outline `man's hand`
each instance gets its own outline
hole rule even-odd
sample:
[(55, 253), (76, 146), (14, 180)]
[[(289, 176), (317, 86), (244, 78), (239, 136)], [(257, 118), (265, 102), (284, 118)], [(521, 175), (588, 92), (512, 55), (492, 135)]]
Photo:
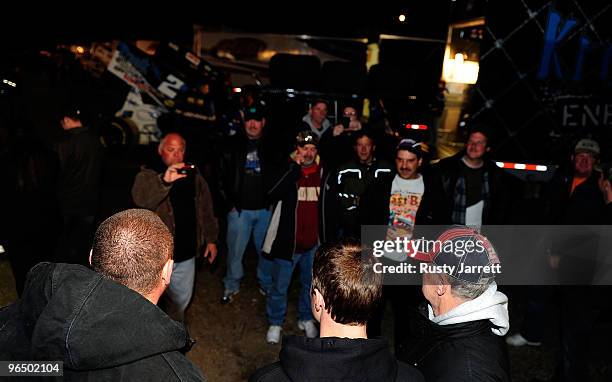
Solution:
[(296, 150), (291, 156), (294, 162), (301, 166), (303, 164), (304, 160), (303, 155), (300, 154), (299, 150)]
[(168, 167), (165, 172), (163, 177), (163, 181), (166, 183), (172, 183), (179, 179), (181, 179), (188, 176), (185, 174), (179, 174), (176, 170), (185, 167), (185, 163), (179, 163), (175, 164), (168, 166)]
[(341, 124), (334, 126), (333, 131), (333, 135), (334, 137), (339, 135), (343, 133), (344, 132), (344, 128), (342, 124)]
[(213, 263), (217, 255), (217, 247), (215, 243), (208, 243), (203, 254), (203, 258), (207, 258), (209, 263)]
[(361, 122), (357, 119), (350, 121), (348, 130), (351, 131), (356, 131), (361, 130), (362, 127)]

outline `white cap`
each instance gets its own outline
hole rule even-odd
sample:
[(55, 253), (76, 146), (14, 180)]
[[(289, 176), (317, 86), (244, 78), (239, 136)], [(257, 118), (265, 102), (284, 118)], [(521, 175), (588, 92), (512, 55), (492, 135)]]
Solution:
[(600, 155), (600, 148), (599, 144), (595, 141), (590, 139), (581, 139), (576, 145), (574, 151), (575, 153), (582, 152), (590, 152), (596, 155)]

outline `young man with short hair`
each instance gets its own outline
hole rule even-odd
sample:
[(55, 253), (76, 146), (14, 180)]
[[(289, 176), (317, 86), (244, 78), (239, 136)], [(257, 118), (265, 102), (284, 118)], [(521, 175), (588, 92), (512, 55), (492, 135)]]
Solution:
[(327, 244), (320, 247), (315, 255), (312, 272), (312, 313), (320, 325), (321, 338), (310, 339), (302, 337), (290, 336), (284, 337), (280, 357), (280, 361), (260, 369), (250, 378), (251, 382), (284, 381), (319, 381), (323, 380), (340, 381), (424, 381), (423, 377), (417, 370), (396, 360), (390, 351), (388, 342), (381, 338), (368, 339), (366, 332), (366, 324), (380, 303), (382, 295), (382, 275), (373, 271), (374, 257), (366, 252), (362, 253), (362, 248), (358, 241), (350, 238), (340, 242)]

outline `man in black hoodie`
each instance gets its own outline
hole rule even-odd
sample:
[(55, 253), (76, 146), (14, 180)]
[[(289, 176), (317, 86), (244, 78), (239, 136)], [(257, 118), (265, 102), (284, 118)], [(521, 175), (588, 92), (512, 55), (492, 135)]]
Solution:
[(261, 368), (250, 378), (251, 382), (282, 381), (403, 381), (424, 381), (423, 376), (415, 369), (397, 361), (390, 351), (388, 342), (382, 338), (367, 339), (366, 326), (368, 320), (380, 302), (382, 294), (382, 275), (373, 272), (374, 257), (363, 254), (359, 241), (347, 239), (338, 243), (326, 244), (319, 248), (314, 258), (311, 296), (313, 315), (320, 324), (320, 338), (308, 338), (300, 336), (284, 336), (280, 357), (280, 361)]
[(63, 380), (128, 381), (204, 381), (202, 374), (181, 352), (187, 349), (190, 342), (184, 326), (169, 317), (155, 305), (170, 282), (173, 262), (172, 258), (173, 242), (172, 235), (158, 216), (147, 210), (132, 209), (115, 214), (102, 223), (96, 232), (90, 259), (93, 271), (80, 265), (40, 263), (30, 271), (21, 301), (0, 310), (0, 360), (63, 361)]

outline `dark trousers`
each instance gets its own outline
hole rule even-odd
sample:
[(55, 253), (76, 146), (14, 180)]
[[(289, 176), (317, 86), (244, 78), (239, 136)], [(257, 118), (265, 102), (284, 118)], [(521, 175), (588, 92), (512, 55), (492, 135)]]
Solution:
[(421, 290), (421, 286), (415, 285), (384, 285), (383, 290), (383, 300), (372, 318), (368, 321), (367, 328), (367, 332), (368, 338), (378, 337), (382, 335), (382, 325), (386, 303), (390, 302), (393, 313), (394, 329), (393, 337), (395, 350), (397, 355), (400, 346), (406, 339), (408, 335), (408, 323), (409, 312), (416, 309), (424, 300)]

